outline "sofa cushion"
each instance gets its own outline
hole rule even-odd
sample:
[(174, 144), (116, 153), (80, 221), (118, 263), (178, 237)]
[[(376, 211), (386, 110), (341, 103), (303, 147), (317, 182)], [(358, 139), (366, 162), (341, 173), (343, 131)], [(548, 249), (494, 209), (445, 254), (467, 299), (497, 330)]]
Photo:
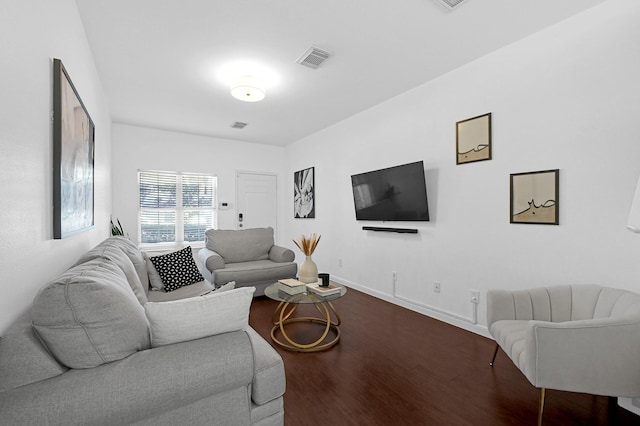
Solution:
[(236, 282), (235, 281), (231, 281), (218, 287), (214, 290), (219, 292), (231, 290), (235, 289)]
[(250, 340), (244, 330), (135, 353), (125, 359), (88, 370), (72, 370), (58, 377), (29, 386), (25, 386), (0, 395), (0, 424), (4, 426), (32, 425), (37, 426), (119, 426), (128, 425), (145, 426), (249, 425), (250, 394), (249, 389), (253, 372), (253, 357)]
[(251, 286), (227, 291), (214, 291), (204, 296), (165, 302), (148, 302), (144, 306), (151, 330), (151, 346), (155, 347), (197, 339), (227, 332), (246, 329), (248, 325), (249, 310), (255, 289)]
[(35, 334), (31, 322), (30, 310), (19, 318), (5, 333), (0, 340), (0, 392), (43, 380), (60, 375), (69, 369), (57, 363), (53, 357), (46, 349)]
[(115, 245), (119, 247), (130, 259), (138, 275), (143, 288), (145, 292), (148, 290), (149, 282), (148, 274), (144, 257), (137, 245), (127, 238), (120, 236), (113, 236), (108, 239)]
[(124, 273), (131, 289), (141, 304), (145, 303), (147, 300), (145, 288), (147, 284), (143, 284), (140, 279), (140, 268), (144, 268), (144, 263), (140, 260), (136, 259), (138, 266), (133, 263), (131, 258), (137, 258), (132, 251), (131, 246), (127, 247), (126, 238), (122, 237), (112, 237), (105, 240), (92, 249), (82, 255), (78, 260), (75, 265), (79, 265), (93, 259), (104, 257), (108, 258), (114, 262)]
[(251, 340), (254, 353), (254, 376), (251, 389), (253, 401), (258, 404), (264, 404), (279, 397), (284, 394), (286, 386), (284, 366), (282, 359), (276, 350), (268, 343), (251, 327), (247, 327), (246, 331)]
[(233, 280), (239, 285), (250, 283), (268, 281), (276, 282), (278, 279), (295, 277), (297, 270), (297, 265), (294, 263), (277, 263), (266, 260), (229, 264), (223, 269), (216, 270), (212, 272), (213, 278), (213, 283), (218, 286)]
[(193, 284), (204, 280), (194, 260), (191, 248), (192, 247), (188, 246), (183, 249), (163, 255), (150, 257), (150, 259), (161, 278), (164, 285), (163, 289), (168, 292), (178, 289), (178, 288)]
[(241, 230), (221, 230), (207, 229), (205, 233), (206, 247), (216, 252), (224, 259), (225, 263), (234, 263), (258, 260), (264, 260), (269, 258), (269, 252), (274, 243), (273, 228), (269, 227), (267, 228), (257, 228)]
[(34, 299), (32, 311), (32, 320), (35, 331), (46, 346), (59, 362), (71, 368), (89, 368), (124, 358), (133, 353), (150, 347), (149, 328), (143, 307), (132, 292), (124, 272), (109, 258), (100, 257), (78, 265), (68, 270), (40, 290)]
[(162, 290), (153, 290), (148, 293), (148, 302), (161, 302), (181, 299), (199, 296), (203, 295), (212, 291), (215, 288), (207, 281), (206, 280), (187, 286), (182, 287), (176, 290), (169, 292)]

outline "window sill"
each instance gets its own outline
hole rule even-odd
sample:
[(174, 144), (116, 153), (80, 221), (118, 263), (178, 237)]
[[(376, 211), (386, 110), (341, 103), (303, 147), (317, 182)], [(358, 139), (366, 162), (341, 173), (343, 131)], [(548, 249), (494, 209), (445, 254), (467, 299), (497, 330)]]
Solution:
[(184, 248), (190, 245), (192, 249), (200, 249), (205, 247), (204, 241), (200, 241), (196, 242), (182, 242), (160, 243), (138, 243), (138, 249), (148, 252), (171, 251), (176, 251)]

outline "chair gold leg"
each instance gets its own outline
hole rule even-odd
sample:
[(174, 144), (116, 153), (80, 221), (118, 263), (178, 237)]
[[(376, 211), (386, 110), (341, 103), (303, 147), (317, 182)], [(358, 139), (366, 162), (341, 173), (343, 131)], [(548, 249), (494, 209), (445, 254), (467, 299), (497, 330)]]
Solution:
[(492, 367), (493, 367), (495, 359), (496, 359), (497, 354), (499, 347), (498, 343), (496, 343), (495, 351), (494, 352), (491, 362), (488, 364)]
[(542, 419), (544, 406), (545, 398), (545, 388), (541, 388), (540, 400), (538, 416), (538, 426), (542, 426)]

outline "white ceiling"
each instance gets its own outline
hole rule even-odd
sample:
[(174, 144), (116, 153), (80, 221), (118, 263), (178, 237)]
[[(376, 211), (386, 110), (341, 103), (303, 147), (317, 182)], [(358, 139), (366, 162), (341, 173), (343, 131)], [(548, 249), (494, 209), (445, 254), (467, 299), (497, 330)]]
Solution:
[[(600, 3), (605, 0), (471, 0), (451, 12), (430, 0), (81, 0), (76, 0), (110, 106), (114, 122), (265, 144), (284, 145), (309, 135), (495, 50)], [(266, 98), (262, 102), (248, 103), (234, 99), (216, 75), (222, 66), (236, 61), (249, 61), (270, 69), (278, 79), (267, 90)], [(297, 64), (296, 59), (312, 44), (330, 52), (332, 56), (317, 71)], [(229, 127), (237, 120), (249, 125), (242, 130)]]

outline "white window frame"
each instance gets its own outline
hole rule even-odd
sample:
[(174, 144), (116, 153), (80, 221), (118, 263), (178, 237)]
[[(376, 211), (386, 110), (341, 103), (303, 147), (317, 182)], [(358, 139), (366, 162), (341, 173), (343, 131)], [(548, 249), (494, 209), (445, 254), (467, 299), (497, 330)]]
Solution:
[[(183, 247), (188, 245), (194, 247), (204, 247), (204, 240), (200, 241), (184, 241), (184, 215), (185, 211), (199, 210), (200, 211), (210, 211), (212, 215), (212, 222), (211, 227), (217, 229), (218, 214), (217, 197), (217, 176), (213, 174), (198, 173), (139, 169), (137, 175), (138, 184), (137, 189), (137, 201), (138, 211), (137, 215), (138, 243), (139, 247), (150, 249), (160, 249), (171, 247)], [(176, 180), (176, 206), (173, 208), (161, 208), (141, 207), (141, 174), (160, 174), (164, 175), (175, 176)], [(146, 211), (159, 211), (174, 212), (175, 216), (175, 241), (169, 242), (147, 243), (142, 243), (142, 213)], [(182, 205), (183, 201), (183, 187), (182, 183), (185, 176), (194, 177), (203, 177), (212, 179), (212, 207), (188, 207), (186, 208)]]

